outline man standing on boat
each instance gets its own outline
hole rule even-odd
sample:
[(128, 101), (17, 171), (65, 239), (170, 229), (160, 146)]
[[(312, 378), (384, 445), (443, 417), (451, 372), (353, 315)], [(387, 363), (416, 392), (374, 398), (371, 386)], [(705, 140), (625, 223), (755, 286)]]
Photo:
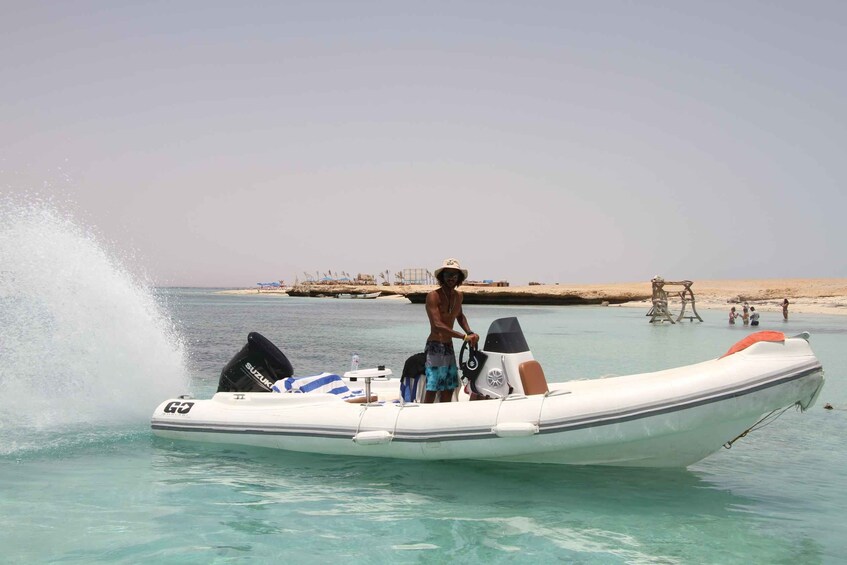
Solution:
[[(471, 330), (462, 309), (463, 295), (457, 288), (467, 277), (469, 271), (461, 268), (458, 260), (451, 258), (445, 260), (441, 267), (437, 268), (434, 273), (439, 283), (439, 288), (428, 293), (426, 299), (426, 309), (431, 329), (425, 348), (426, 358), (425, 372), (426, 376), (426, 388), (423, 403), (433, 403), (437, 395), (440, 402), (450, 402), (455, 389), (459, 386), (458, 371), (452, 339), (462, 339), (469, 342), (475, 348), (480, 337)], [(453, 328), (456, 321), (465, 333), (457, 332)]]

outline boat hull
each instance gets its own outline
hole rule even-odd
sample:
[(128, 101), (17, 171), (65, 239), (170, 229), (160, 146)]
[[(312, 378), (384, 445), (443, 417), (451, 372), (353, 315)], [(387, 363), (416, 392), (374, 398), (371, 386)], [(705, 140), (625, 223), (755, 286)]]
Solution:
[[(502, 399), (425, 405), (394, 402), (351, 404), (329, 394), (219, 393), (209, 400), (172, 399), (162, 403), (153, 414), (152, 429), (157, 436), (173, 439), (245, 445), (302, 452), (422, 460), (474, 459), (540, 463), (658, 467), (684, 467), (701, 460), (750, 428), (769, 412), (794, 405), (804, 409), (813, 404), (824, 382), (823, 369), (804, 339), (793, 338), (781, 343), (760, 343), (726, 358), (654, 373), (551, 384), (547, 395), (513, 394)], [(397, 382), (373, 383), (381, 398), (390, 398)]]

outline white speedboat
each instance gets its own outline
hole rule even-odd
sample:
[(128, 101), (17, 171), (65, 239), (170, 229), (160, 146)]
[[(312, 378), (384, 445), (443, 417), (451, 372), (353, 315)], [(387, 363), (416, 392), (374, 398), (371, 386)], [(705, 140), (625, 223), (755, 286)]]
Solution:
[(380, 296), (381, 290), (376, 292), (366, 293), (342, 293), (336, 294), (336, 298), (345, 299), (374, 299)]
[[(471, 391), (457, 402), (422, 404), (414, 400), (421, 394), (409, 380), (423, 381), (411, 357), (406, 364), (404, 394), (390, 369), (379, 367), (321, 379), (312, 378), (313, 383), (337, 380), (318, 392), (302, 392), (312, 385), (298, 387), (289, 362), (279, 350), (259, 334), (251, 333), (244, 348), (222, 371), (218, 392), (210, 399), (172, 398), (159, 405), (152, 416), (152, 432), (164, 438), (256, 446), (303, 452), (425, 460), (470, 459), (541, 463), (659, 467), (685, 467), (730, 443), (770, 415), (794, 405), (803, 411), (814, 404), (824, 382), (823, 369), (808, 344), (808, 334), (788, 338), (777, 332), (759, 332), (738, 343), (722, 358), (651, 373), (564, 382), (549, 382), (531, 352), (516, 318), (503, 318), (492, 323), (481, 351), (460, 353), (460, 362)], [(364, 386), (365, 391), (355, 396), (348, 390)]]

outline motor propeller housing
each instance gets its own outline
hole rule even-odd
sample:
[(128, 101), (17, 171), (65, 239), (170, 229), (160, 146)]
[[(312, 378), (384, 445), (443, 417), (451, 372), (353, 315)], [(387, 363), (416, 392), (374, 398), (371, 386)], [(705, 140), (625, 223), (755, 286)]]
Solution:
[(270, 392), (275, 381), (293, 376), (294, 371), (291, 364), (283, 353), (269, 340), (257, 332), (251, 332), (244, 347), (233, 357), (221, 371), (217, 392)]

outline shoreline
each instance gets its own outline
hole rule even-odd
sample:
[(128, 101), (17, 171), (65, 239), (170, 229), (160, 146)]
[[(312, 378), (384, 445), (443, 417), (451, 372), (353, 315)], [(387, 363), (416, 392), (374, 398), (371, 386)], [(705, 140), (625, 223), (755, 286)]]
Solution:
[[(789, 316), (793, 313), (847, 315), (847, 279), (759, 279), (694, 281), (692, 287), (697, 310), (728, 310), (731, 306), (747, 302), (762, 312), (781, 312), (781, 302), (785, 297), (790, 301)], [(603, 305), (650, 309), (651, 305), (652, 287), (650, 281), (625, 283), (540, 285), (505, 287), (460, 287), (465, 296), (465, 304), (563, 305)], [(375, 300), (407, 300), (418, 303), (426, 293), (437, 287), (433, 285), (401, 285), (379, 286), (335, 285), (312, 285), (291, 289), (267, 290), (247, 289), (218, 291), (219, 294), (301, 296), (324, 295), (328, 298), (340, 293), (381, 291), (382, 295)], [(672, 310), (679, 310), (679, 301), (671, 294), (670, 304)]]

